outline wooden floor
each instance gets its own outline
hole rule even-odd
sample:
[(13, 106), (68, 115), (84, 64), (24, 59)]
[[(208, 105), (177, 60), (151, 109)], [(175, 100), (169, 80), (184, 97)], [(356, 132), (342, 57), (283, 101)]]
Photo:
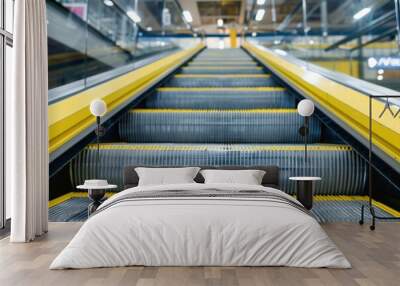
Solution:
[(368, 226), (346, 223), (324, 225), (324, 228), (354, 266), (349, 270), (327, 269), (308, 269), (277, 267), (137, 267), (79, 270), (48, 270), (49, 264), (68, 242), (80, 227), (81, 223), (51, 223), (49, 234), (31, 244), (10, 244), (7, 238), (0, 241), (0, 285), (5, 286), (30, 285), (74, 286), (79, 285), (138, 285), (143, 286), (164, 285), (168, 286), (191, 285), (225, 285), (229, 286), (240, 285), (246, 286), (277, 285), (366, 285), (380, 285), (385, 286), (400, 285), (400, 223), (379, 223), (375, 232), (369, 231)]

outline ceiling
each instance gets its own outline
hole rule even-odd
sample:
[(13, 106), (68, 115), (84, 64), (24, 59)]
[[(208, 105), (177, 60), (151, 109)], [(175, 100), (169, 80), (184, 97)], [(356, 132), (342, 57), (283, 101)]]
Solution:
[[(244, 19), (248, 1), (244, 0), (179, 0), (182, 9), (190, 11), (193, 17), (193, 21), (192, 25), (195, 30), (201, 30), (207, 34), (222, 33), (226, 33), (228, 28), (235, 26), (239, 28), (244, 25)], [(223, 28), (217, 27), (217, 20), (221, 18), (224, 22)]]
[[(207, 34), (222, 33), (226, 33), (230, 27), (236, 27), (240, 32), (244, 29), (250, 32), (277, 33), (276, 32), (299, 34), (304, 33), (302, 0), (265, 0), (263, 5), (258, 5), (256, 0), (178, 0), (179, 3), (183, 10), (187, 10), (191, 12), (193, 19), (192, 25), (195, 31), (202, 31)], [(361, 22), (366, 22), (383, 14), (393, 8), (393, 0), (306, 0), (307, 22), (307, 26), (311, 32), (321, 31), (323, 24), (323, 11), (326, 6), (327, 18), (327, 26), (329, 31), (350, 31)], [(364, 7), (372, 7), (372, 12), (362, 21), (354, 22), (353, 15)], [(258, 9), (265, 9), (265, 15), (261, 21), (255, 21), (255, 16)], [(217, 26), (217, 19), (223, 19), (225, 25), (221, 28)], [(276, 20), (273, 22), (273, 12), (275, 6)], [(323, 2), (327, 2), (325, 7)]]

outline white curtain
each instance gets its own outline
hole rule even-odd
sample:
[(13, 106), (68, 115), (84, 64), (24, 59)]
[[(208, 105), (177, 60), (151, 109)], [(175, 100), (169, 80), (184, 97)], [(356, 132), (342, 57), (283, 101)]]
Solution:
[(6, 185), (11, 191), (11, 233), (10, 242), (28, 242), (48, 231), (48, 133), (47, 114), (48, 96), (47, 91), (48, 87), (47, 40), (47, 26), (45, 0), (16, 0), (15, 4), (14, 33), (14, 48), (13, 93), (5, 99), (7, 108), (6, 115)]

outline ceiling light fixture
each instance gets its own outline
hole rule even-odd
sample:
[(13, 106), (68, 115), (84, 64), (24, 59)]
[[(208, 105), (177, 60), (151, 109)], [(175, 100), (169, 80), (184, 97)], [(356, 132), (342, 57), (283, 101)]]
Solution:
[(265, 9), (259, 9), (256, 14), (255, 19), (257, 21), (261, 21), (263, 18), (265, 13)]
[(126, 12), (129, 18), (136, 23), (137, 23), (141, 22), (141, 17), (136, 13), (137, 12), (133, 10), (129, 10)]
[(217, 21), (217, 25), (218, 27), (222, 27), (224, 24), (224, 23), (223, 19), (218, 19)]
[(287, 52), (283, 50), (279, 49), (274, 49), (274, 52), (278, 54), (278, 55), (285, 56), (287, 55)]
[(266, 1), (267, 0), (257, 0), (257, 5), (264, 5)]
[(112, 0), (105, 0), (103, 1), (104, 5), (105, 5), (109, 7), (112, 7), (114, 4)]
[(354, 20), (358, 20), (362, 18), (371, 12), (371, 7), (366, 7), (368, 8), (364, 8), (359, 11), (355, 14), (354, 14), (353, 18)]
[(193, 20), (192, 16), (190, 12), (191, 11), (185, 10), (183, 12), (183, 16), (188, 23), (191, 23)]

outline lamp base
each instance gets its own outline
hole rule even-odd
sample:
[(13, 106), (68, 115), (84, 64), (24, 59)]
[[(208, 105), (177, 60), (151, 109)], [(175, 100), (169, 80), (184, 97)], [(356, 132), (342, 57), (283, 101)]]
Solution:
[(95, 130), (95, 132), (96, 136), (101, 137), (105, 135), (106, 131), (106, 130), (102, 125), (98, 125), (98, 126)]
[(100, 205), (103, 201), (105, 196), (106, 190), (104, 189), (88, 189), (88, 196), (92, 202), (89, 204), (88, 209), (88, 216), (90, 216)]

